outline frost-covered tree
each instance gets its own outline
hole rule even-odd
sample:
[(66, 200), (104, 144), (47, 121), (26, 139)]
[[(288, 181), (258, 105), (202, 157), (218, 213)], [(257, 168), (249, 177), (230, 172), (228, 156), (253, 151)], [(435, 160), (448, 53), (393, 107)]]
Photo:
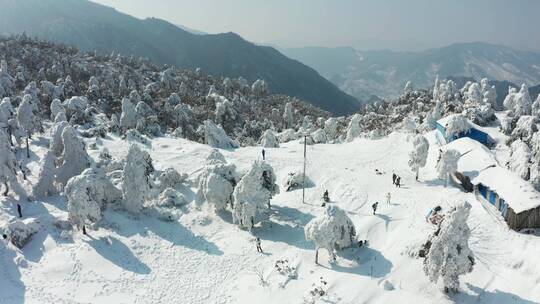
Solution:
[(136, 127), (137, 123), (137, 113), (134, 105), (129, 98), (123, 98), (122, 101), (122, 112), (120, 118), (120, 127), (124, 129), (125, 130), (131, 129)]
[(294, 111), (292, 103), (288, 102), (290, 103), (286, 103), (284, 109), (283, 119), (285, 122), (286, 128), (293, 128), (294, 126)]
[(204, 142), (210, 146), (216, 148), (227, 149), (236, 148), (240, 147), (237, 141), (230, 138), (222, 128), (210, 120), (206, 120), (204, 123)]
[(60, 99), (55, 98), (51, 103), (50, 108), (51, 116), (51, 120), (55, 120), (55, 119), (59, 113), (63, 112), (65, 116), (65, 114), (66, 114), (63, 106), (60, 100)]
[(142, 150), (136, 145), (131, 145), (129, 149), (123, 172), (123, 185), (122, 189), (123, 197), (123, 204), (125, 209), (129, 212), (137, 215), (142, 209), (146, 200), (148, 199), (150, 190), (152, 187), (151, 175), (154, 170), (151, 157), (146, 151)]
[(102, 214), (107, 204), (117, 201), (122, 198), (121, 191), (114, 186), (101, 169), (89, 168), (84, 171), (79, 175), (74, 177), (69, 180), (65, 188), (65, 192), (68, 199), (68, 215), (71, 222), (83, 229), (83, 233), (86, 234), (86, 230), (85, 225), (96, 223), (102, 218)]
[(511, 140), (515, 140), (518, 139), (523, 141), (529, 143), (534, 133), (538, 131), (537, 125), (533, 116), (525, 115), (527, 116), (520, 116), (516, 123), (514, 128), (511, 133)]
[(446, 136), (448, 137), (463, 133), (467, 133), (469, 132), (471, 127), (466, 117), (460, 114), (456, 114), (449, 118), (449, 119), (446, 126)]
[(234, 164), (227, 164), (224, 157), (219, 151), (214, 149), (207, 158), (205, 167), (199, 178), (199, 186), (197, 194), (198, 202), (207, 201), (216, 211), (225, 210), (228, 205), (233, 206), (233, 192), (236, 185), (236, 168)]
[(55, 164), (56, 160), (56, 156), (53, 150), (48, 150), (43, 159), (39, 172), (37, 181), (33, 187), (32, 194), (33, 199), (44, 198), (56, 194), (57, 190), (55, 186), (55, 178), (57, 169)]
[(17, 112), (17, 120), (20, 127), (25, 131), (26, 139), (26, 145), (27, 157), (30, 158), (29, 147), (29, 140), (35, 132), (40, 130), (39, 119), (34, 113), (33, 107), (31, 101), (31, 96), (27, 94), (23, 99), (22, 103), (19, 106)]
[(451, 175), (457, 171), (459, 158), (461, 157), (460, 153), (456, 150), (450, 149), (443, 152), (439, 161), (438, 162), (436, 167), (439, 178), (445, 180), (447, 186)]
[(63, 150), (59, 160), (60, 162), (57, 173), (57, 180), (61, 185), (65, 186), (69, 179), (82, 173), (90, 164), (90, 158), (86, 151), (84, 142), (77, 134), (76, 130), (70, 126), (66, 126), (62, 133)]
[(87, 111), (88, 105), (88, 101), (87, 97), (83, 96), (73, 96), (65, 102), (66, 104), (66, 115), (69, 121), (73, 123), (84, 123), (86, 119), (85, 114), (86, 109)]
[(310, 136), (313, 142), (314, 143), (318, 144), (319, 143), (327, 143), (328, 139), (328, 138), (324, 129), (320, 128), (310, 134)]
[(252, 94), (258, 98), (260, 98), (264, 97), (268, 95), (268, 86), (266, 82), (263, 80), (259, 79), (253, 83), (252, 88)]
[(338, 132), (338, 119), (333, 117), (327, 119), (324, 123), (324, 129), (328, 139), (331, 140), (337, 139), (339, 135)]
[(50, 131), (51, 135), (50, 146), (49, 148), (54, 152), (55, 156), (60, 157), (64, 149), (63, 141), (62, 140), (62, 134), (64, 130), (68, 125), (69, 124), (65, 121), (60, 121), (62, 122), (56, 122), (53, 126)]
[(481, 81), (481, 92), (483, 99), (484, 103), (490, 104), (493, 109), (498, 110), (502, 110), (503, 106), (497, 103), (497, 95), (495, 86), (490, 86), (487, 78), (483, 78)]
[(233, 192), (234, 203), (233, 210), (233, 221), (243, 228), (252, 229), (256, 221), (258, 216), (262, 215), (262, 211), (270, 206), (270, 199), (275, 195), (279, 193), (279, 189), (276, 183), (276, 176), (273, 169), (268, 163), (261, 161), (255, 161), (248, 172), (241, 178)]
[(419, 134), (414, 137), (413, 142), (413, 150), (409, 154), (409, 160), (408, 164), (411, 169), (416, 175), (416, 179), (418, 181), (419, 169), (426, 165), (427, 158), (429, 150), (429, 143), (424, 136)]
[(324, 214), (311, 220), (304, 228), (306, 239), (314, 242), (316, 246), (316, 253), (315, 262), (318, 263), (318, 253), (319, 249), (323, 248), (327, 250), (331, 256), (331, 260), (335, 260), (335, 250), (340, 250), (351, 246), (356, 240), (356, 230), (352, 221), (343, 210), (333, 205), (330, 205), (326, 207)]
[(471, 232), (467, 224), (467, 220), (470, 213), (471, 205), (467, 202), (455, 206), (446, 214), (444, 219), (435, 233), (430, 239), (427, 253), (424, 262), (424, 271), (431, 282), (436, 283), (441, 279), (445, 292), (457, 292), (459, 289), (459, 276), (463, 275), (472, 271), (475, 264), (474, 256), (468, 244)]
[(540, 93), (537, 98), (533, 104), (532, 105), (532, 115), (538, 120), (540, 120)]
[(515, 109), (517, 94), (517, 89), (513, 87), (509, 87), (507, 96), (505, 98), (503, 102), (503, 106), (508, 110), (514, 111), (513, 110)]
[(260, 143), (261, 147), (270, 148), (279, 148), (279, 140), (277, 136), (274, 131), (269, 129), (264, 132), (260, 139)]
[(27, 196), (26, 193), (19, 183), (17, 177), (17, 171), (18, 165), (15, 154), (8, 140), (7, 135), (4, 131), (0, 129), (0, 185), (3, 185), (5, 189), (2, 195), (6, 196), (11, 189), (18, 195), (20, 199), (26, 199)]
[(5, 97), (11, 96), (13, 93), (14, 88), (15, 90), (15, 79), (9, 74), (8, 67), (6, 60), (2, 59), (3, 60), (0, 60), (0, 98)]
[(347, 129), (346, 141), (350, 142), (361, 135), (361, 133), (360, 122), (362, 118), (360, 114), (354, 114), (351, 118), (348, 126)]
[(531, 172), (530, 171), (531, 166), (530, 162), (531, 158), (531, 151), (528, 145), (524, 142), (520, 140), (515, 140), (511, 145), (511, 153), (508, 165), (510, 169), (520, 175), (520, 177), (529, 181)]
[(413, 91), (413, 87), (411, 81), (407, 81), (407, 82), (404, 88), (404, 94), (407, 94), (412, 92)]
[(531, 98), (529, 94), (528, 86), (524, 83), (521, 87), (520, 91), (518, 92), (516, 96), (515, 101), (514, 115), (520, 117), (518, 116), (527, 115), (531, 115), (532, 107), (532, 103)]
[(226, 130), (230, 132), (234, 129), (235, 125), (239, 124), (240, 120), (239, 119), (238, 114), (234, 107), (233, 103), (226, 98), (220, 95), (215, 94), (212, 96), (215, 101), (216, 105), (215, 114), (216, 119), (216, 123), (222, 126)]

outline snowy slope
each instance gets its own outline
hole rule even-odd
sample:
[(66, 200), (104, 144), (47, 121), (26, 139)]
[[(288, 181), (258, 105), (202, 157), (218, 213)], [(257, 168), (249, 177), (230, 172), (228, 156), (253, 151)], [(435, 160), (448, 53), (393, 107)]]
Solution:
[[(404, 133), (393, 133), (389, 137), (378, 140), (359, 139), (345, 144), (308, 146), (307, 174), (316, 186), (306, 189), (306, 204), (301, 203), (302, 191), (282, 192), (273, 199), (270, 221), (256, 227), (252, 233), (261, 238), (264, 254), (256, 253), (254, 236), (232, 224), (230, 213), (216, 215), (206, 205), (186, 207), (179, 222), (166, 223), (148, 216), (132, 217), (121, 211), (108, 210), (98, 231), (90, 230), (88, 238), (77, 231), (71, 239), (62, 238), (52, 224), (55, 218), (67, 218), (65, 198), (56, 197), (44, 202), (29, 203), (22, 206), (25, 217), (36, 217), (43, 228), (21, 252), (10, 245), (0, 245), (0, 303), (302, 303), (311, 299), (308, 292), (323, 279), (329, 283), (324, 287), (330, 294), (319, 303), (540, 303), (540, 237), (511, 232), (492, 207), (453, 187), (444, 188), (444, 183), (436, 179), (434, 168), (438, 150), (433, 133), (428, 135), (431, 146), (427, 167), (420, 171), (421, 182), (414, 182), (414, 176), (407, 167), (408, 153), (412, 147)], [(473, 204), (469, 225), (473, 231), (471, 246), (478, 263), (472, 273), (463, 277), (461, 287), (462, 293), (449, 298), (428, 281), (422, 270), (422, 260), (410, 257), (435, 229), (423, 219), (429, 209), (439, 204), (445, 207), (466, 199)], [(314, 265), (314, 244), (305, 241), (303, 227), (310, 219), (322, 212), (320, 197), (325, 189), (329, 190), (331, 200), (346, 211), (356, 225), (360, 239), (369, 239), (369, 247), (345, 251), (334, 265), (327, 263), (328, 255), (322, 250), (320, 256), (321, 266)], [(171, 167), (195, 177), (211, 147), (180, 139), (157, 138), (147, 147), (158, 170)], [(273, 149), (266, 148), (267, 161), (274, 167), (279, 180), (302, 166), (303, 146), (298, 142), (290, 142)], [(248, 147), (222, 153), (242, 171), (246, 170), (253, 160), (260, 158), (260, 148)], [(98, 148), (107, 147), (115, 158), (125, 158), (129, 144), (117, 138), (97, 141)], [(285, 259), (298, 268), (298, 278), (288, 281), (274, 270), (275, 261)], [(17, 213), (11, 199), (2, 199), (0, 218), (2, 225)], [(34, 155), (28, 167), (37, 173), (36, 161), (43, 155), (46, 138), (34, 140)], [(403, 188), (395, 189), (391, 182), (392, 170), (402, 177)], [(378, 215), (372, 215), (371, 203), (380, 201)], [(387, 206), (384, 196), (387, 191), (392, 193), (392, 204)], [(186, 189), (182, 192), (192, 199), (196, 189)], [(268, 283), (262, 287), (258, 273)], [(384, 175), (375, 175), (375, 168), (384, 171)], [(385, 280), (395, 288), (383, 288)], [(88, 151), (94, 158), (100, 151)]]

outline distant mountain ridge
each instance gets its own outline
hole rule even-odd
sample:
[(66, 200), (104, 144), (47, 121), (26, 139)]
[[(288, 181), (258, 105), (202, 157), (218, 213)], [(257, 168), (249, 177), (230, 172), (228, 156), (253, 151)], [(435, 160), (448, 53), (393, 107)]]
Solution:
[(73, 45), (83, 50), (93, 50), (109, 53), (114, 50), (126, 54), (147, 57), (160, 64), (168, 64), (191, 69), (199, 67), (205, 72), (216, 76), (243, 77), (252, 82), (258, 79), (264, 79), (272, 92), (285, 94), (299, 98), (336, 114), (346, 114), (356, 111), (361, 104), (353, 97), (339, 90), (336, 86), (309, 67), (295, 60), (289, 59), (273, 48), (258, 46), (243, 39), (239, 35), (232, 33), (205, 35), (192, 34), (175, 25), (159, 19), (151, 18), (141, 20), (119, 12), (114, 9), (84, 0), (0, 0), (0, 34), (19, 34), (25, 31), (30, 36), (35, 36), (57, 42)]
[(525, 83), (531, 86), (540, 84), (540, 54), (532, 52), (514, 50), (508, 47), (478, 42), (471, 43), (458, 43), (445, 47), (418, 52), (401, 52), (385, 50), (371, 51), (359, 51), (352, 48), (323, 48), (317, 47), (289, 49), (280, 49), (284, 54), (300, 61), (312, 67), (347, 93), (364, 100), (373, 95), (381, 97), (394, 96), (401, 93), (406, 82), (410, 80), (414, 87), (421, 88), (431, 87), (437, 74), (442, 78), (453, 77), (469, 77), (478, 80), (485, 77), (491, 80), (502, 81), (507, 81), (517, 84)]

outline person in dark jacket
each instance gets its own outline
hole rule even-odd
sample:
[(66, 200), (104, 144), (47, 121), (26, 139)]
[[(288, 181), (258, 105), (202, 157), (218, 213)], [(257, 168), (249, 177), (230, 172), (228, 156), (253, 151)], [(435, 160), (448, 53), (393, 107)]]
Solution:
[(378, 206), (378, 202), (376, 202), (372, 205), (373, 211), (374, 216), (376, 213), (376, 211)]
[(395, 182), (396, 187), (400, 188), (401, 186), (401, 182), (400, 184), (401, 179), (402, 178), (398, 176), (396, 179), (396, 184)]
[(397, 176), (394, 172), (392, 175), (393, 184), (395, 185)]
[(255, 241), (256, 241), (256, 248), (257, 252), (262, 253), (263, 253), (263, 251), (261, 245), (261, 241), (259, 237), (257, 237)]
[(262, 149), (262, 157), (264, 161), (265, 159), (265, 149)]
[(22, 209), (20, 204), (17, 204), (17, 211), (20, 219), (21, 217), (22, 219)]

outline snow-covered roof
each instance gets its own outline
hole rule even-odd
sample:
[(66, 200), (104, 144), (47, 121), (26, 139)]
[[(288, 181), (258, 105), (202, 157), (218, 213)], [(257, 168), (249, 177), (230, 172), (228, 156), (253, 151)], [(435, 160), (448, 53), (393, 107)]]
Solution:
[[(452, 114), (438, 120), (437, 123), (438, 124), (444, 127), (446, 127), (446, 126), (450, 120), (451, 119), (456, 116), (460, 115), (462, 114)], [(474, 123), (467, 119), (468, 124), (469, 122), (470, 127), (483, 132), (486, 133), (488, 132), (482, 127)]]
[(482, 184), (488, 187), (506, 201), (513, 210), (517, 213), (540, 206), (540, 193), (534, 189), (531, 183), (522, 179), (515, 173), (505, 168), (499, 166), (492, 152), (480, 143), (470, 138), (465, 137), (456, 140), (446, 145), (443, 149), (454, 149), (460, 152), (462, 156), (458, 162), (458, 171), (469, 177), (473, 184)]

